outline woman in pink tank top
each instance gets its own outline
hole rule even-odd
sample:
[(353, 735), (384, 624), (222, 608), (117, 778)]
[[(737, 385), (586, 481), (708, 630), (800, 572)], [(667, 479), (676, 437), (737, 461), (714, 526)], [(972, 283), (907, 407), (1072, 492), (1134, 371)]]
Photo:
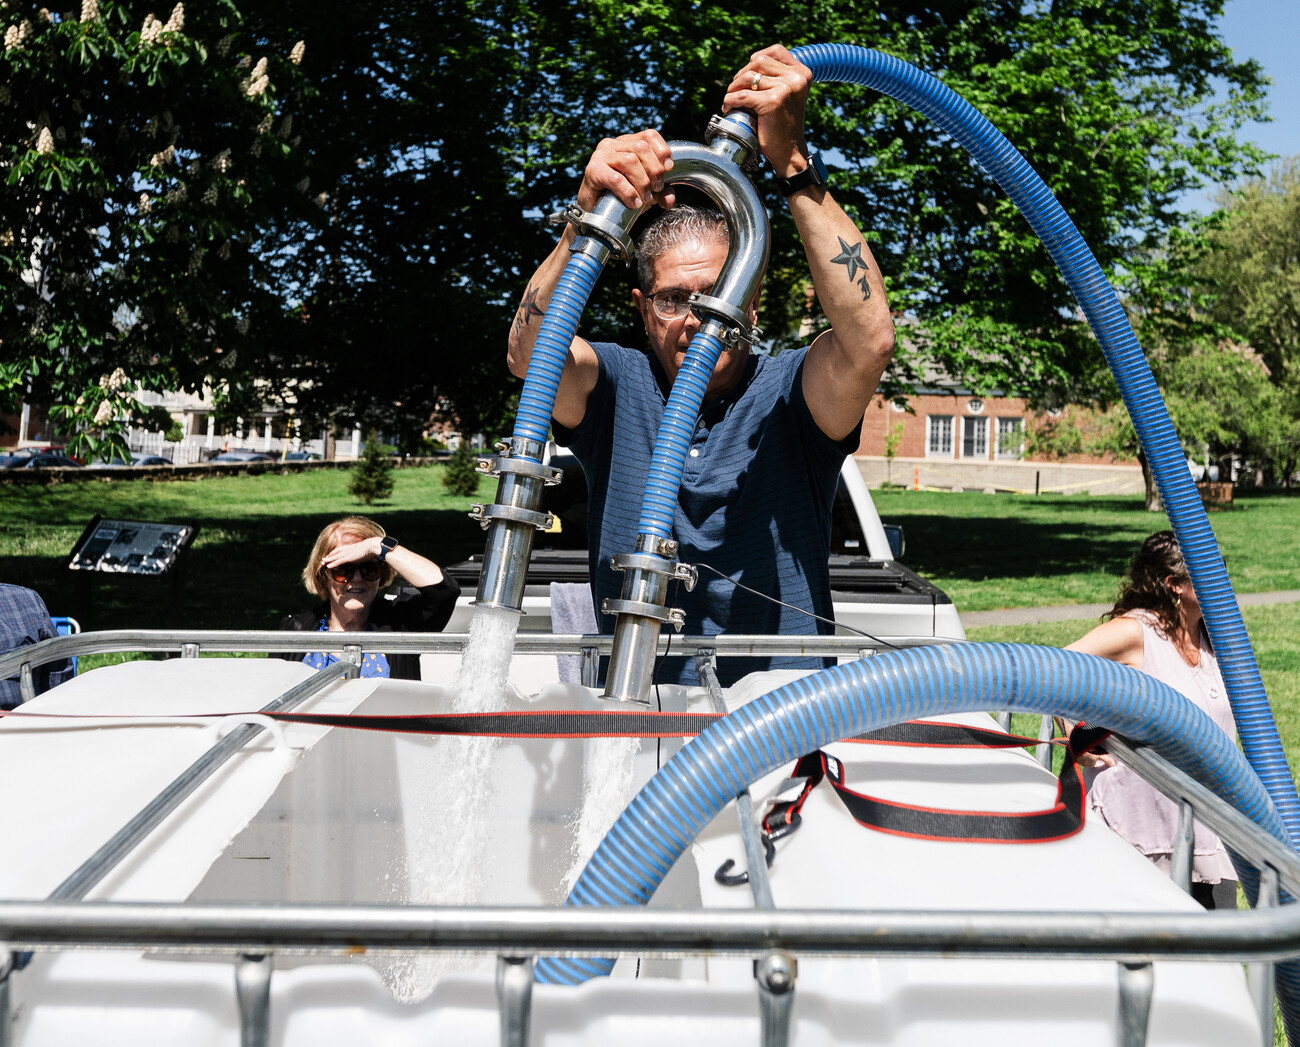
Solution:
[[(1116, 602), (1103, 623), (1067, 648), (1113, 660), (1153, 676), (1182, 693), (1235, 740), (1236, 730), (1223, 681), (1203, 625), (1200, 607), (1174, 534), (1167, 530), (1149, 536), (1133, 558)], [(1098, 769), (1089, 789), (1090, 807), (1117, 833), (1162, 868), (1168, 870), (1178, 825), (1178, 806), (1108, 754), (1083, 761)], [(1213, 832), (1196, 822), (1192, 877), (1194, 898), (1207, 908), (1236, 908), (1236, 872), (1221, 841)]]

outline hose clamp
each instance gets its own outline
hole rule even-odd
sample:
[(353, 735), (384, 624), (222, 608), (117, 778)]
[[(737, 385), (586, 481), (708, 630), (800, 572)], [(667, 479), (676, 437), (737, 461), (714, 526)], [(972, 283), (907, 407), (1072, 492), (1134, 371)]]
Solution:
[[(548, 216), (549, 225), (572, 225), (579, 235), (598, 239), (607, 245), (612, 253), (627, 265), (631, 264), (634, 253), (630, 233), (614, 222), (594, 212), (584, 210), (576, 202), (561, 210)], [(576, 243), (573, 250), (578, 250)]]
[(476, 503), (470, 507), (469, 514), (470, 518), (476, 520), (485, 530), (495, 519), (530, 526), (538, 530), (546, 530), (553, 526), (553, 516), (549, 513), (540, 512), (519, 507), (495, 503), (488, 505)]
[(631, 553), (612, 556), (610, 563), (611, 569), (617, 572), (640, 570), (683, 583), (688, 591), (693, 590), (698, 580), (698, 571), (694, 565), (672, 561), (651, 553)]
[(611, 616), (626, 615), (647, 619), (652, 619), (672, 626), (678, 633), (685, 627), (685, 612), (678, 608), (666, 608), (650, 602), (607, 598), (602, 601), (601, 608), (602, 614)]
[(727, 301), (702, 293), (692, 293), (690, 297), (691, 308), (698, 314), (702, 313), (726, 325), (719, 335), (728, 349), (735, 349), (741, 345), (752, 346), (761, 336), (761, 329), (756, 325), (750, 326), (747, 315), (741, 310)]
[(479, 472), (491, 476), (499, 476), (503, 474), (509, 474), (540, 479), (545, 486), (554, 486), (562, 482), (563, 470), (523, 458), (501, 457), (479, 457), (477, 465)]
[(736, 151), (739, 165), (742, 170), (751, 173), (757, 172), (760, 166), (759, 145), (756, 134), (740, 119), (732, 115), (726, 116), (715, 114), (710, 117), (705, 132), (705, 141), (712, 147), (716, 139), (723, 138), (741, 147)]
[(507, 458), (522, 458), (533, 461), (539, 462), (543, 460), (545, 452), (545, 444), (528, 438), (512, 436), (496, 443), (495, 448), (499, 456)]

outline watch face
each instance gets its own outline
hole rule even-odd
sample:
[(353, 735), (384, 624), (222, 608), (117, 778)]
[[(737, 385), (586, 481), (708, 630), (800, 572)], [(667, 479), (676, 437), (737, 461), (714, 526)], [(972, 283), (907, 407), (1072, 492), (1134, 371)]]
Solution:
[(386, 536), (381, 539), (381, 544), (385, 549), (390, 550), (396, 547), (399, 543), (393, 536)]

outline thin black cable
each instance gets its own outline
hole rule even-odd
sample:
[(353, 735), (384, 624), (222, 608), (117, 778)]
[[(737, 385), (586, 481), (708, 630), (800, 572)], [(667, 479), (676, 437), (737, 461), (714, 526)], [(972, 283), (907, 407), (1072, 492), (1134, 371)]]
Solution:
[(781, 600), (744, 585), (703, 561), (689, 566), (706, 569), (721, 579), (742, 590), (781, 606), (805, 615), (818, 621), (830, 625), (834, 628), (843, 629), (893, 649), (901, 649), (899, 646), (879, 637), (849, 625), (825, 618), (805, 609)]

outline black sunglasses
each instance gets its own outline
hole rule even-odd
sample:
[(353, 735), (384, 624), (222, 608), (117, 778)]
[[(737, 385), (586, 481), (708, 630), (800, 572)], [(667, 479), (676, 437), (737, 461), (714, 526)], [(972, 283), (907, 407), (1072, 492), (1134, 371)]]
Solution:
[(341, 584), (349, 582), (355, 574), (359, 574), (362, 580), (368, 582), (377, 580), (380, 575), (381, 566), (377, 560), (369, 560), (360, 562), (345, 563), (326, 569), (326, 573), (336, 582)]

